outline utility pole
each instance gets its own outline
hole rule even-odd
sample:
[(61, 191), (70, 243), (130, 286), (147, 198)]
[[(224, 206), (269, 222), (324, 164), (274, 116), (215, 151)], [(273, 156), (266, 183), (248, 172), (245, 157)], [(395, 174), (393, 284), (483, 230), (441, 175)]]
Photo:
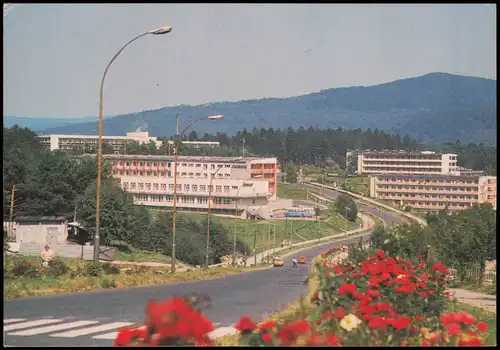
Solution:
[[(245, 239), (249, 236), (247, 235), (248, 231), (248, 203), (247, 206), (245, 214), (246, 214), (245, 221)], [(247, 253), (246, 244), (244, 244), (244, 267), (248, 266), (247, 265)]]
[(254, 233), (254, 243), (253, 247), (254, 261), (254, 266), (257, 266), (257, 262), (256, 247), (257, 230), (255, 228)]
[(276, 229), (275, 220), (273, 217), (273, 260), (275, 256), (276, 240)]
[(290, 246), (292, 249), (293, 245), (293, 220), (290, 220)]
[(13, 221), (14, 206), (15, 196), (15, 190), (16, 185), (14, 184), (12, 188), (11, 198), (10, 209), (9, 222), (10, 230), (9, 235), (12, 236), (13, 226), (14, 228)]
[(246, 141), (244, 137), (242, 140), (242, 153), (244, 158), (246, 158), (246, 152), (245, 145)]

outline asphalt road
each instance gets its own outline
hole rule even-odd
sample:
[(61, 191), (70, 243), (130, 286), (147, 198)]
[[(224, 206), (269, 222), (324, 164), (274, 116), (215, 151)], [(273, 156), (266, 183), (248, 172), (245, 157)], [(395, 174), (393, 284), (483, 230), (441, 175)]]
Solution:
[[(370, 206), (362, 202), (356, 201), (359, 209), (366, 212), (374, 215), (382, 219), (387, 227), (390, 227), (397, 224), (402, 224), (408, 221), (402, 216), (392, 211), (386, 210), (382, 208), (378, 207)], [(321, 193), (324, 193), (324, 196), (328, 198), (335, 198), (342, 193), (336, 191), (330, 190), (325, 188), (325, 190), (321, 189)], [(312, 188), (318, 190), (318, 187), (307, 184), (295, 184), (296, 187), (303, 188)]]
[[(311, 260), (327, 249), (340, 245), (340, 241), (319, 246), (308, 248), (296, 254), (307, 258), (307, 264), (296, 269), (292, 268), (291, 256), (285, 259), (285, 266), (243, 273), (211, 280), (187, 282), (178, 284), (136, 287), (125, 289), (109, 289), (97, 291), (24, 298), (4, 302), (4, 323), (10, 322), (33, 323), (18, 326), (14, 323), (4, 324), (4, 346), (107, 346), (112, 344), (112, 339), (97, 339), (103, 335), (115, 331), (120, 327), (143, 322), (145, 305), (150, 300), (164, 300), (176, 295), (188, 295), (192, 293), (207, 293), (212, 299), (213, 306), (205, 313), (218, 328), (234, 325), (241, 316), (247, 315), (259, 320), (273, 313), (307, 293), (307, 288), (304, 282), (309, 272)], [(388, 224), (399, 223), (404, 220), (396, 214), (361, 205), (361, 209), (382, 217)], [(360, 238), (347, 238), (342, 244), (358, 242)], [(325, 194), (334, 196), (336, 192), (325, 190)], [(48, 323), (47, 319), (56, 319), (60, 322)], [(364, 240), (370, 235), (366, 233)], [(89, 321), (95, 324), (88, 325)]]

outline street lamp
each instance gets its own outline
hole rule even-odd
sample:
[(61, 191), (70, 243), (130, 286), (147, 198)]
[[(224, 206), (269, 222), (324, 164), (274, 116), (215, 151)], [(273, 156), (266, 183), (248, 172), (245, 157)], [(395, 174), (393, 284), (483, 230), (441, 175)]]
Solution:
[(347, 214), (348, 211), (351, 211), (351, 208), (349, 207), (345, 207), (345, 218), (346, 222), (345, 227), (345, 236), (347, 236), (348, 221)]
[(211, 178), (208, 189), (208, 205), (207, 226), (207, 234), (206, 247), (205, 264), (205, 268), (208, 269), (209, 245), (210, 239), (210, 229), (211, 209), (211, 200), (212, 186), (212, 182), (215, 176), (218, 172), (219, 170), (223, 168), (223, 166), (220, 166), (212, 175), (211, 173)]
[(171, 32), (172, 27), (168, 26), (164, 26), (141, 34), (131, 40), (127, 43), (116, 53), (108, 64), (104, 72), (101, 82), (100, 91), (99, 114), (99, 130), (97, 162), (98, 169), (97, 174), (97, 187), (96, 210), (96, 231), (94, 237), (94, 263), (98, 264), (99, 262), (100, 217), (101, 172), (102, 162), (102, 139), (103, 117), (103, 91), (105, 78), (111, 65), (124, 49), (133, 42), (142, 37), (148, 35), (162, 35)]
[(175, 141), (175, 145), (174, 166), (174, 190), (173, 197), (172, 218), (173, 222), (172, 233), (172, 254), (171, 258), (172, 262), (171, 267), (171, 273), (174, 274), (175, 272), (176, 256), (176, 248), (175, 244), (176, 238), (176, 221), (177, 199), (177, 166), (178, 154), (180, 149), (179, 146), (181, 142), (182, 137), (187, 130), (194, 124), (201, 121), (206, 120), (218, 120), (223, 119), (223, 115), (215, 115), (213, 116), (201, 117), (193, 121), (186, 126), (181, 132), (178, 136)]
[[(238, 214), (238, 208), (239, 196), (239, 192), (242, 187), (252, 187), (253, 185), (253, 183), (247, 182), (243, 182), (239, 187), (236, 194), (235, 209), (235, 215), (237, 218)], [(234, 230), (233, 235), (233, 266), (235, 266), (236, 262), (236, 230)]]

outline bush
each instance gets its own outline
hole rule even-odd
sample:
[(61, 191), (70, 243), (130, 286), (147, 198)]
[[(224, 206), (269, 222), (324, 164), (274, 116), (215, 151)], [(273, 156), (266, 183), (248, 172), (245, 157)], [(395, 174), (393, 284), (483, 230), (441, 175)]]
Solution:
[(116, 281), (113, 279), (112, 279), (105, 278), (101, 280), (101, 287), (104, 288), (116, 288)]
[(41, 272), (39, 271), (39, 267), (26, 260), (21, 257), (14, 258), (12, 266), (8, 272), (8, 274), (14, 277), (20, 277), (25, 276), (23, 277), (37, 278), (41, 277)]
[(67, 264), (63, 261), (59, 259), (55, 259), (50, 263), (48, 271), (47, 269), (47, 274), (52, 276), (55, 277), (61, 276), (67, 273), (70, 269)]
[(103, 272), (107, 275), (115, 275), (120, 274), (120, 269), (112, 264), (108, 263), (105, 263), (101, 265)]
[(103, 270), (100, 264), (96, 264), (93, 262), (89, 262), (85, 264), (84, 269), (84, 275), (90, 277), (98, 277), (102, 275), (103, 271)]

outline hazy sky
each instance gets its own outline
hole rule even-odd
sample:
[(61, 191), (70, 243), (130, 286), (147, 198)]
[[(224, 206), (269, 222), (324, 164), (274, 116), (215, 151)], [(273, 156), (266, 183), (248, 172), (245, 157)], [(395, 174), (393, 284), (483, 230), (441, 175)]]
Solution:
[(195, 105), (216, 101), (233, 101), (265, 97), (286, 97), (319, 91), (326, 88), (376, 84), (433, 72), (444, 72), (496, 79), (496, 5), (392, 5), (278, 4), (109, 4), (21, 5), (15, 6), (4, 19), (4, 115), (44, 117), (81, 117), (97, 115), (100, 81), (106, 65), (120, 47), (136, 35), (163, 25), (171, 25), (174, 31), (164, 36), (147, 36), (127, 47), (111, 67), (106, 79), (104, 94), (104, 115), (113, 115), (182, 104)]

